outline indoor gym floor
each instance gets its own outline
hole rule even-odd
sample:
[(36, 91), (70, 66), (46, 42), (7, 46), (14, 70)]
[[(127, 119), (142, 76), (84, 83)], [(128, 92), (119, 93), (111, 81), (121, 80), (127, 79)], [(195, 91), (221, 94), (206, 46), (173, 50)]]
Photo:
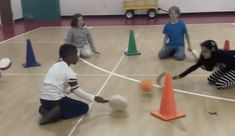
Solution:
[[(96, 26), (91, 29), (94, 41), (98, 49), (103, 54), (80, 62), (72, 68), (77, 72), (80, 85), (83, 89), (93, 94), (98, 94), (106, 98), (110, 97), (117, 94), (124, 96), (128, 99), (129, 106), (126, 113), (111, 113), (111, 110), (107, 104), (93, 104), (90, 111), (89, 115), (81, 118), (75, 118), (61, 121), (44, 126), (39, 126), (38, 121), (40, 117), (38, 113), (40, 88), (42, 87), (44, 77), (49, 67), (58, 60), (58, 48), (62, 43), (69, 27), (42, 27), (12, 38), (6, 41), (1, 42), (0, 51), (0, 58), (7, 57), (11, 58), (13, 62), (12, 67), (6, 71), (2, 71), (4, 75), (0, 83), (1, 88), (0, 95), (0, 134), (6, 136), (109, 136), (157, 136), (199, 136), (231, 136), (234, 132), (235, 96), (234, 88), (222, 91), (218, 91), (214, 87), (207, 84), (207, 77), (210, 73), (203, 71), (199, 69), (185, 78), (181, 80), (174, 81), (175, 97), (178, 109), (186, 113), (186, 117), (175, 120), (169, 122), (165, 122), (150, 115), (150, 112), (159, 108), (161, 97), (161, 89), (155, 86), (151, 95), (141, 93), (139, 86), (138, 81), (142, 79), (151, 79), (154, 83), (157, 76), (164, 71), (176, 74), (184, 70), (194, 63), (189, 57), (184, 61), (177, 61), (172, 59), (162, 60), (158, 59), (157, 54), (162, 46), (163, 36), (162, 31), (163, 25), (156, 25), (152, 26)], [(225, 40), (230, 40), (231, 48), (235, 49), (235, 26), (232, 24), (189, 24), (188, 28), (191, 37), (192, 47), (200, 52), (199, 44), (204, 40), (211, 39), (215, 39), (222, 49)], [(21, 64), (25, 62), (26, 39), (31, 39), (35, 55), (42, 66), (28, 69), (23, 68)], [(138, 56), (128, 57), (123, 54), (128, 44), (129, 32), (132, 28), (135, 33), (137, 46), (142, 55)], [(219, 115), (211, 115), (207, 112), (217, 112)], [(74, 98), (79, 99), (73, 95), (70, 95)]]

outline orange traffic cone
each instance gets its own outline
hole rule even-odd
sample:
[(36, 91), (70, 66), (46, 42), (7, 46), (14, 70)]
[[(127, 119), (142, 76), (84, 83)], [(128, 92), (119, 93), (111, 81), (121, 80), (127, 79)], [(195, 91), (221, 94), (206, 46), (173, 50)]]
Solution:
[(225, 40), (224, 46), (224, 50), (230, 50), (230, 45), (229, 40)]
[(172, 78), (170, 74), (166, 74), (165, 76), (165, 80), (162, 94), (162, 98), (161, 103), (160, 110), (155, 111), (151, 112), (151, 116), (152, 115), (166, 121), (171, 120), (182, 117), (186, 116), (185, 115), (184, 113), (180, 112), (177, 111), (174, 96), (174, 94), (172, 82)]

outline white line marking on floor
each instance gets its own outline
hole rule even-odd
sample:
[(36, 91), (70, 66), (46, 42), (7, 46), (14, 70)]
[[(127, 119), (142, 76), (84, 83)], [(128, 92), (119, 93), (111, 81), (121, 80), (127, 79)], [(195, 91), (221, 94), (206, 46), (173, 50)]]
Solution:
[[(36, 44), (47, 44), (45, 43), (52, 44), (57, 44), (55, 45), (50, 45), (51, 46), (59, 46), (59, 45), (64, 43), (64, 41), (38, 41), (34, 40), (33, 43)], [(111, 40), (113, 41), (100, 41), (96, 40), (96, 44), (97, 43), (101, 44), (99, 46), (103, 45), (106, 46), (108, 46), (101, 43), (110, 43), (108, 44), (113, 43), (125, 43), (122, 41), (117, 41), (119, 40), (115, 41)], [(23, 44), (26, 42), (9, 42), (9, 45), (16, 46), (13, 44)], [(48, 45), (44, 45), (44, 46), (48, 46)]]
[[(23, 73), (5, 73), (1, 75), (6, 76), (44, 76), (47, 74), (43, 73), (35, 73), (31, 74)], [(161, 74), (121, 74), (119, 75), (134, 77), (156, 77), (160, 75)], [(106, 74), (94, 74), (86, 73), (76, 74), (79, 76), (90, 76), (95, 77), (104, 76), (108, 76), (109, 74), (108, 75), (106, 71)], [(210, 75), (186, 75), (189, 77), (205, 77)]]
[[(122, 27), (126, 28), (126, 27), (130, 28), (134, 28), (135, 27), (135, 28), (139, 27), (154, 26), (164, 26), (164, 24), (153, 24), (155, 25), (149, 24), (146, 24), (142, 25), (134, 25), (134, 26), (132, 25), (108, 25), (104, 26), (98, 25), (88, 26), (91, 27), (95, 28), (106, 27), (115, 27), (113, 28), (118, 27)], [(188, 23), (189, 27), (191, 25), (200, 25), (198, 26), (205, 25), (212, 25), (210, 24), (217, 25), (231, 25), (231, 23), (215, 23), (217, 22), (213, 23), (214, 22), (210, 23), (204, 23), (200, 24), (196, 23)], [(41, 28), (43, 29), (52, 28), (70, 28), (70, 26), (42, 26)]]
[[(185, 91), (177, 89), (174, 89), (174, 91), (186, 94), (197, 96), (208, 98), (214, 99), (227, 101), (231, 102), (235, 102), (235, 99), (232, 99), (220, 97), (214, 96), (203, 94), (196, 93), (190, 92)], [(105, 69), (99, 67), (83, 59), (81, 59), (83, 62), (101, 71), (111, 74), (111, 72)], [(126, 76), (115, 73), (113, 73), (113, 75), (127, 80), (133, 81), (139, 83), (140, 83), (140, 80), (135, 79), (128, 77), (126, 77)], [(154, 86), (159, 88), (160, 86), (156, 84), (154, 84)]]
[[(51, 44), (63, 44), (64, 41), (41, 41), (43, 40), (39, 41), (35, 40), (32, 42), (38, 44), (43, 44), (47, 43)], [(124, 43), (123, 41), (117, 40), (112, 40), (106, 41), (96, 40), (96, 43)], [(151, 39), (147, 41), (140, 41), (146, 44), (145, 45), (147, 44), (154, 43), (156, 44), (157, 42), (161, 43), (162, 42), (155, 39)], [(199, 42), (200, 42), (204, 40), (205, 39), (193, 39), (190, 41)], [(9, 45), (14, 44), (22, 44), (26, 42), (10, 42), (11, 44)], [(224, 39), (216, 39), (217, 42), (223, 42), (226, 40)], [(235, 40), (231, 39), (229, 41), (231, 42), (235, 42)], [(44, 45), (47, 46), (49, 45)], [(57, 46), (59, 45), (55, 45)]]
[[(161, 74), (122, 74), (120, 75), (126, 76), (139, 77), (157, 77)], [(186, 75), (189, 77), (203, 77), (208, 76), (210, 75)]]
[[(47, 74), (31, 74), (17, 73), (6, 73), (1, 75), (6, 76), (44, 76)], [(91, 76), (95, 77), (98, 76), (96, 77), (101, 76), (107, 76), (110, 74), (76, 74), (79, 76)]]
[[(33, 42), (32, 40), (33, 44), (45, 44), (43, 45), (39, 45), (41, 46), (45, 46), (45, 47), (49, 45), (50, 46), (58, 47), (59, 45), (63, 44), (63, 41), (38, 41), (34, 40)], [(113, 41), (115, 40), (109, 41), (100, 41), (96, 40), (96, 44), (99, 44), (100, 47), (110, 46), (110, 44), (122, 44), (125, 42), (121, 41)], [(154, 45), (156, 44), (160, 44), (160, 41), (159, 43), (155, 40), (150, 40), (146, 41), (141, 41), (146, 47), (148, 46), (152, 46), (154, 43)], [(8, 46), (22, 46), (20, 45), (25, 44), (25, 42), (8, 42)], [(193, 39), (190, 41), (195, 42), (201, 42), (205, 40), (203, 39), (199, 40), (195, 40)], [(226, 40), (224, 39), (216, 39), (217, 42), (223, 42)], [(229, 41), (231, 42), (235, 42), (235, 40), (230, 39)], [(201, 50), (197, 49), (195, 50), (199, 51)]]
[(1, 75), (6, 76), (44, 76), (47, 74), (38, 74), (34, 73), (34, 74), (20, 73), (4, 73)]
[[(114, 74), (121, 62), (125, 56), (124, 53), (122, 55), (114, 67), (110, 73), (109, 71), (109, 76), (108, 76), (103, 84), (96, 95), (97, 96), (99, 96), (102, 92), (106, 85), (110, 79)], [(82, 116), (77, 122), (70, 132), (68, 136), (72, 136), (72, 135), (80, 123), (84, 118), (84, 116)], [(135, 37), (136, 39), (142, 30), (141, 28), (136, 34)], [(89, 106), (91, 108), (93, 104), (94, 103), (90, 103)]]
[[(116, 70), (120, 64), (124, 57), (124, 56), (123, 54), (113, 69), (110, 73), (109, 76), (108, 76), (103, 84), (96, 95), (97, 96), (99, 96), (102, 92), (108, 82), (112, 76), (113, 74)], [(68, 136), (72, 136), (72, 135), (80, 123), (84, 118), (86, 116), (82, 116), (77, 122), (70, 132)], [(93, 102), (89, 104), (90, 109), (91, 108), (93, 104)]]
[(24, 33), (14, 36), (6, 40), (1, 41), (0, 44), (2, 44), (6, 42), (16, 38), (30, 33), (38, 30), (42, 28), (40, 27), (37, 28)]
[[(44, 43), (53, 44), (57, 44), (55, 46), (60, 46), (58, 45), (63, 44), (63, 41), (38, 41), (34, 40), (33, 43), (36, 44), (46, 44)], [(13, 44), (23, 44), (26, 42), (9, 42), (9, 46), (10, 45), (16, 46)], [(45, 45), (45, 47), (47, 46), (49, 45)], [(53, 46), (54, 45), (51, 45), (49, 46)]]

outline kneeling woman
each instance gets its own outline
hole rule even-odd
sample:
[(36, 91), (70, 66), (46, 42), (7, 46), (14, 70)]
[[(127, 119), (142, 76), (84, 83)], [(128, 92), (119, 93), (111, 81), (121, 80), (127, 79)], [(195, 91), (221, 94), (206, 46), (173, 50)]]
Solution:
[(205, 70), (209, 71), (213, 71), (215, 68), (215, 70), (208, 78), (209, 85), (210, 84), (214, 85), (219, 89), (224, 89), (232, 87), (235, 85), (235, 50), (231, 51), (226, 51), (218, 49), (216, 42), (212, 40), (208, 40), (201, 43), (201, 54), (199, 59), (197, 63), (189, 68), (185, 71), (182, 73), (178, 75), (173, 77), (173, 79), (179, 79), (184, 77), (193, 71), (200, 67)]

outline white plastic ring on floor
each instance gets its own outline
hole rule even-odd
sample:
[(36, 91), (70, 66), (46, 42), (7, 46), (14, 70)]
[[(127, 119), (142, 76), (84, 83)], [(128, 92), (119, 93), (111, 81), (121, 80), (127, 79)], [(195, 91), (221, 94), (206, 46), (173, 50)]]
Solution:
[(0, 69), (4, 69), (8, 68), (11, 64), (11, 60), (8, 58), (4, 58), (0, 60)]

